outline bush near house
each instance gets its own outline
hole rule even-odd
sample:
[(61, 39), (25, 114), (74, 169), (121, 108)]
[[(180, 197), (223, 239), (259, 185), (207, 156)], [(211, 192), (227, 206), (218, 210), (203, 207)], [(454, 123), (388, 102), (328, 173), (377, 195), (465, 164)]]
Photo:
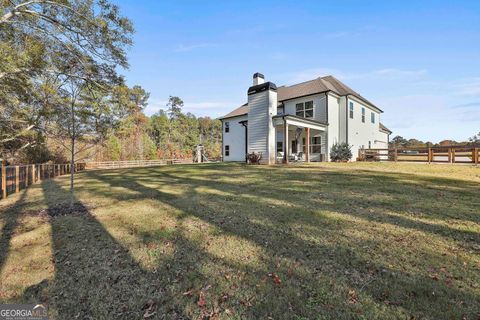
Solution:
[(330, 153), (330, 157), (331, 161), (338, 162), (349, 161), (352, 157), (351, 147), (349, 144), (345, 143), (335, 143), (331, 148)]

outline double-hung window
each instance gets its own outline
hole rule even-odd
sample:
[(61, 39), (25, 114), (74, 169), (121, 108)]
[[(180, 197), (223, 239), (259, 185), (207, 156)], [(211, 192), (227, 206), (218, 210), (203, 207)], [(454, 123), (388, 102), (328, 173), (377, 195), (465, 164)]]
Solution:
[(350, 119), (353, 119), (354, 115), (354, 107), (353, 102), (350, 102), (349, 107), (349, 115)]
[(366, 111), (364, 110), (366, 109), (362, 107), (362, 122), (365, 123), (365, 113)]
[(371, 123), (373, 123), (374, 125), (375, 121), (375, 116), (374, 112), (371, 112)]
[(310, 147), (311, 153), (321, 153), (321, 136), (317, 136), (315, 137), (311, 137), (311, 143)]
[(229, 131), (229, 122), (225, 122), (225, 133), (228, 133)]
[(304, 118), (313, 118), (314, 114), (313, 107), (313, 101), (306, 101), (308, 102), (297, 103), (296, 106), (296, 116), (298, 116)]
[(230, 154), (230, 146), (229, 145), (225, 145), (225, 156), (229, 156)]

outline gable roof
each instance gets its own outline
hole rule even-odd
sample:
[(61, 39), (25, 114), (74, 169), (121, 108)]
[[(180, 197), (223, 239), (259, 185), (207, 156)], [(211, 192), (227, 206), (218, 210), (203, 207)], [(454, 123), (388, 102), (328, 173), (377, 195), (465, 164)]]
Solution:
[(283, 101), (314, 94), (331, 91), (340, 96), (352, 95), (375, 108), (381, 111), (383, 111), (358, 93), (336, 78), (330, 75), (328, 76), (320, 77), (315, 79), (290, 86), (283, 86), (278, 88), (278, 101)]
[(390, 134), (393, 132), (385, 126), (380, 122), (379, 125), (380, 130), (382, 130), (389, 133)]
[(237, 108), (226, 115), (218, 119), (222, 119), (234, 117), (248, 114), (249, 106), (248, 108), (248, 103), (245, 103), (245, 104)]
[[(358, 93), (333, 76), (329, 75), (330, 76), (319, 77), (315, 79), (289, 86), (282, 86), (277, 88), (277, 97), (279, 102), (293, 99), (305, 96), (327, 92), (331, 91), (340, 96), (344, 96), (351, 95), (377, 109), (381, 112), (383, 111)], [(246, 103), (224, 116), (219, 119), (222, 119), (248, 114), (248, 104)]]

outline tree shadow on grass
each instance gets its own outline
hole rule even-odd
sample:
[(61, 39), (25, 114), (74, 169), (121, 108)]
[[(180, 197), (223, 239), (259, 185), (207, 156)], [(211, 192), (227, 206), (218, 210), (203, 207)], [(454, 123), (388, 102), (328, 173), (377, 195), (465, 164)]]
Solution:
[[(407, 316), (431, 318), (456, 317), (468, 314), (475, 316), (478, 308), (478, 296), (473, 288), (454, 287), (449, 278), (433, 280), (427, 276), (404, 271), (397, 267), (385, 265), (365, 254), (365, 247), (376, 248), (381, 244), (373, 240), (342, 240), (337, 243), (318, 243), (302, 238), (290, 228), (298, 223), (327, 234), (337, 231), (347, 226), (321, 216), (308, 214), (308, 210), (298, 209), (305, 205), (305, 198), (299, 199), (291, 198), (290, 183), (276, 185), (275, 192), (260, 191), (263, 186), (256, 188), (250, 186), (226, 182), (220, 177), (214, 181), (184, 176), (185, 171), (166, 169), (130, 175), (92, 173), (91, 177), (107, 183), (112, 187), (121, 187), (136, 191), (129, 197), (120, 196), (119, 200), (151, 199), (167, 203), (180, 210), (187, 216), (198, 217), (226, 233), (251, 241), (269, 253), (265, 263), (265, 270), (275, 270), (278, 260), (299, 261), (302, 267), (297, 267), (302, 279), (292, 286), (285, 283), (284, 287), (274, 287), (264, 292), (250, 309), (246, 308), (246, 314), (251, 317), (270, 316), (269, 311), (287, 318), (299, 315), (308, 317), (321, 314), (343, 318), (352, 318), (358, 311), (358, 315), (382, 318), (389, 314), (392, 318)], [(433, 229), (427, 225), (402, 218), (390, 217), (386, 220), (378, 213), (377, 219), (382, 222), (446, 236), (456, 230)], [(285, 200), (282, 191), (289, 192), (293, 207), (271, 208), (268, 199)], [(349, 179), (357, 188), (370, 177), (363, 175), (355, 176), (336, 174), (326, 179)], [(148, 186), (160, 183), (186, 189), (180, 194), (167, 193)], [(423, 252), (425, 259), (441, 263), (446, 259), (436, 252)], [(339, 207), (334, 203), (323, 202), (317, 209), (339, 211)], [(368, 219), (369, 214), (362, 213), (342, 207), (343, 213)], [(218, 195), (210, 195), (197, 191), (200, 187), (218, 191)], [(391, 185), (403, 185), (392, 176), (382, 181)], [(369, 201), (368, 206), (378, 206), (381, 210), (385, 205), (385, 200), (378, 203)], [(276, 177), (274, 172), (270, 178), (289, 180), (291, 176)], [(229, 205), (227, 200), (233, 195), (243, 200), (233, 198)], [(363, 306), (357, 305), (358, 299), (364, 299)], [(466, 236), (462, 231), (457, 233), (459, 238)], [(283, 276), (288, 275), (288, 270), (281, 270)], [(315, 202), (307, 205), (315, 208)], [(257, 211), (245, 211), (257, 207)], [(344, 197), (351, 197), (345, 192)], [(115, 193), (108, 196), (115, 198)], [(351, 201), (359, 201), (352, 197)], [(341, 293), (333, 293), (336, 289)], [(283, 300), (286, 295), (289, 299)]]
[(10, 244), (14, 231), (18, 224), (23, 212), (21, 207), (25, 204), (28, 190), (22, 192), (18, 200), (14, 204), (10, 206), (4, 211), (0, 217), (3, 223), (0, 233), (0, 272), (1, 272), (8, 256)]
[[(324, 172), (312, 177), (312, 173), (294, 172), (294, 179), (300, 181), (313, 181), (314, 185), (305, 185), (295, 188), (292, 174), (275, 168), (273, 174), (269, 174), (267, 183), (260, 181), (253, 181), (246, 187), (239, 183), (228, 183), (220, 181), (221, 177), (206, 180), (202, 177), (176, 176), (175, 172), (184, 172), (176, 170), (165, 172), (135, 172), (136, 181), (153, 185), (163, 182), (179, 187), (193, 188), (206, 187), (233, 194), (237, 197), (262, 197), (266, 205), (266, 200), (279, 201), (286, 201), (298, 207), (306, 207), (313, 210), (328, 210), (359, 217), (367, 220), (395, 225), (469, 243), (480, 243), (480, 234), (476, 231), (453, 227), (454, 221), (469, 221), (476, 224), (480, 223), (480, 217), (476, 211), (480, 203), (478, 199), (479, 186), (475, 184), (462, 185), (461, 190), (446, 191), (441, 188), (455, 184), (457, 180), (445, 179), (433, 180), (437, 184), (442, 182), (440, 189), (429, 189), (428, 184), (421, 188), (417, 184), (404, 182), (413, 179), (413, 175), (400, 174), (396, 175), (379, 175), (368, 172), (358, 172), (354, 175), (335, 172)], [(291, 219), (299, 219), (308, 218), (303, 223), (311, 223), (312, 216), (296, 215), (287, 215)], [(137, 195), (122, 195), (122, 199), (147, 196), (143, 193), (138, 193), (137, 189), (131, 188)], [(235, 175), (226, 171), (221, 167), (221, 173), (208, 175), (226, 176)], [(110, 182), (114, 182), (123, 178), (112, 174)], [(120, 186), (129, 183), (128, 172)], [(432, 178), (420, 177), (422, 183), (428, 183)], [(260, 174), (265, 172), (254, 168), (250, 169)], [(373, 184), (379, 185), (373, 190), (367, 187)], [(441, 224), (435, 221), (451, 220)], [(267, 205), (266, 211), (274, 212), (277, 210), (269, 210)], [(285, 181), (292, 182), (287, 185)], [(165, 196), (176, 197), (166, 194)]]
[[(146, 314), (153, 314), (148, 319), (154, 319), (166, 316), (170, 319), (187, 319), (181, 307), (165, 309), (162, 305), (168, 296), (167, 292), (175, 278), (175, 273), (171, 267), (179, 261), (178, 253), (183, 251), (198, 252), (197, 248), (192, 247), (187, 241), (177, 241), (176, 244), (182, 247), (176, 249), (171, 257), (167, 256), (156, 270), (147, 270), (134, 259), (128, 249), (117, 241), (94, 216), (89, 208), (77, 200), (74, 211), (68, 214), (68, 193), (54, 179), (43, 183), (44, 194), (50, 218), (55, 270), (54, 278), (50, 281), (46, 280), (39, 284), (28, 288), (25, 292), (23, 300), (34, 303), (42, 302), (48, 304), (52, 318), (65, 319), (140, 319)], [(202, 274), (198, 271), (194, 276), (201, 280)]]

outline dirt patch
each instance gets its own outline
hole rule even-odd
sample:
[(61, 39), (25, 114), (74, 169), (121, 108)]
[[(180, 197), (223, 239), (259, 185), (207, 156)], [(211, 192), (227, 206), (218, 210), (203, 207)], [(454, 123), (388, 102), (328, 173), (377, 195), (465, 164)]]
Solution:
[(90, 214), (89, 209), (83, 203), (79, 202), (75, 202), (72, 208), (69, 203), (61, 203), (48, 207), (50, 208), (39, 210), (32, 214), (46, 217), (53, 217), (71, 215), (86, 215)]

